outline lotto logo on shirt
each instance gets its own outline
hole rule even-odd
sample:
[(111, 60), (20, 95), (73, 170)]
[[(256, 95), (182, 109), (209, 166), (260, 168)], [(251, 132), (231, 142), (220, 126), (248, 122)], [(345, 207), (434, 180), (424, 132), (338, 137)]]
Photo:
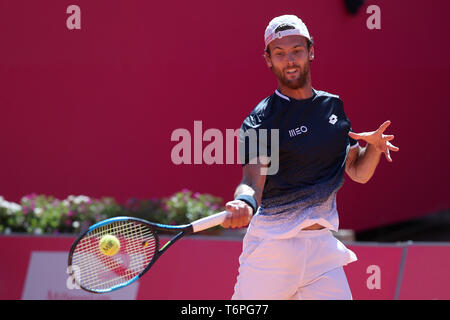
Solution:
[(289, 135), (290, 137), (294, 137), (302, 134), (308, 132), (308, 130), (306, 126), (301, 126), (294, 129), (290, 130), (289, 131)]
[(338, 120), (337, 116), (334, 114), (332, 114), (329, 119), (329, 123), (333, 124), (334, 125)]

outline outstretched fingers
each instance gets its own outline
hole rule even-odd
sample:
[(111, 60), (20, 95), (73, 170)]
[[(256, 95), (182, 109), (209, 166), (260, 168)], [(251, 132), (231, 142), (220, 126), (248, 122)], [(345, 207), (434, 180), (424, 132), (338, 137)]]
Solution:
[(387, 142), (387, 147), (388, 149), (396, 152), (399, 151), (399, 148), (393, 145), (389, 142)]
[(388, 120), (386, 121), (381, 125), (377, 131), (382, 134), (389, 126), (392, 123), (390, 122), (392, 121)]
[(367, 137), (370, 133), (365, 132), (361, 133), (359, 133), (349, 132), (348, 135), (352, 138), (356, 140), (365, 139), (365, 137)]
[(399, 148), (391, 144), (390, 142), (386, 142), (386, 150), (384, 152), (386, 158), (388, 162), (393, 162), (391, 155), (390, 156), (390, 151), (399, 151)]

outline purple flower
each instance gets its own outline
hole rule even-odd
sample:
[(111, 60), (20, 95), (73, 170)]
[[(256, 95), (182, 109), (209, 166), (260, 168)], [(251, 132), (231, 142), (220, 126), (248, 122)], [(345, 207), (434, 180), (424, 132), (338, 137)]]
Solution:
[(184, 187), (181, 191), (181, 192), (186, 194), (190, 192), (191, 191), (185, 188)]
[(199, 198), (201, 194), (199, 192), (195, 192), (193, 196), (194, 198), (198, 199)]
[(30, 194), (25, 196), (26, 199), (31, 200), (37, 197), (37, 194), (36, 193), (32, 193)]

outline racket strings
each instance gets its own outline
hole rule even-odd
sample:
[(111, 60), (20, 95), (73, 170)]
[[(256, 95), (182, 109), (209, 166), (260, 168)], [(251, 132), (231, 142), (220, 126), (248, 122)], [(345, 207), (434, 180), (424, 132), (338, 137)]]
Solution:
[[(124, 284), (140, 274), (148, 265), (151, 261), (155, 253), (157, 243), (154, 232), (146, 226), (140, 223), (125, 221), (118, 221), (93, 230), (80, 240), (74, 251), (72, 259), (73, 273), (77, 282), (85, 288), (96, 291), (108, 290), (113, 287)], [(107, 256), (100, 251), (99, 242), (104, 235), (113, 235), (120, 241), (120, 249), (118, 253), (113, 256)]]
[[(94, 266), (91, 259), (86, 259), (81, 267), (83, 271), (85, 268), (93, 268), (89, 271), (81, 274), (83, 283), (92, 287), (92, 289), (105, 289), (125, 282), (132, 278), (143, 270), (150, 260), (154, 252), (154, 245), (146, 246), (150, 254), (146, 256), (150, 259), (145, 259), (140, 252), (142, 243), (141, 240), (145, 238), (152, 237), (151, 231), (146, 233), (142, 232), (141, 228), (129, 228), (122, 224), (108, 229), (107, 227), (97, 231), (97, 236), (101, 238), (105, 234), (111, 234), (116, 235), (120, 240), (122, 249), (125, 244), (125, 250), (120, 250), (120, 255), (112, 257), (106, 256), (100, 253), (95, 244), (99, 238), (89, 242), (87, 247), (83, 246), (81, 251), (91, 250), (92, 244), (94, 247)], [(149, 239), (143, 241), (150, 243)]]

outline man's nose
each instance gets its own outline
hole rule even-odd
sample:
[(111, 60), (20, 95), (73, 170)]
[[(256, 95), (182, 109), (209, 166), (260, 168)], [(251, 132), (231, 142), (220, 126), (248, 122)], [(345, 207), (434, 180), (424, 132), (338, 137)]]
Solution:
[(294, 54), (290, 53), (287, 55), (287, 59), (289, 60), (287, 60), (289, 64), (293, 64), (295, 60), (294, 58)]

